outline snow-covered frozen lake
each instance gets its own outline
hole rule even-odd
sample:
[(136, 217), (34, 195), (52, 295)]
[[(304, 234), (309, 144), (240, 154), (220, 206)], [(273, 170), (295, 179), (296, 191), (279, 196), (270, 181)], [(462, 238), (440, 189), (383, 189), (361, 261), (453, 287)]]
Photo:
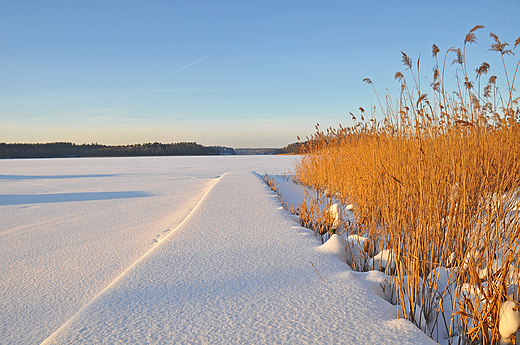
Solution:
[[(311, 344), (356, 343), (415, 344), (432, 342), (421, 331), (406, 320), (396, 320), (396, 308), (378, 296), (383, 273), (357, 274), (335, 256), (331, 243), (323, 245), (307, 230), (300, 227), (280, 206), (279, 201), (261, 180), (259, 173), (281, 174), (291, 170), (296, 156), (218, 156), (214, 157), (159, 157), (2, 160), (0, 166), (0, 344), (12, 344), (185, 343), (307, 343)], [(321, 280), (311, 265), (311, 260), (327, 283)]]

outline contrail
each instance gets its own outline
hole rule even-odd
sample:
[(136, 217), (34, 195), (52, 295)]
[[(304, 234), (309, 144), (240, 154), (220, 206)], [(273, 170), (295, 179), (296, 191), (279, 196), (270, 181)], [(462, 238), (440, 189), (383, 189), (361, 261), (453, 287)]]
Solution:
[[(133, 91), (126, 95), (121, 97), (109, 105), (111, 106), (116, 103), (122, 99), (127, 97), (134, 93), (135, 93), (152, 85), (166, 78), (183, 70), (207, 58), (209, 56), (206, 56), (202, 58), (179, 69), (160, 78), (148, 84)], [(107, 111), (111, 108), (108, 108), (107, 110)]]

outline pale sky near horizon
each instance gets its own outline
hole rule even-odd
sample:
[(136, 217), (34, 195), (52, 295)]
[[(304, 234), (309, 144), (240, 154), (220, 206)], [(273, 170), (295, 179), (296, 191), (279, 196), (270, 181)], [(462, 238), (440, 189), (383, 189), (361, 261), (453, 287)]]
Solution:
[[(69, 141), (77, 143), (130, 144), (134, 143), (195, 141), (204, 145), (219, 145), (235, 147), (281, 147), (312, 134), (317, 122), (322, 128), (353, 125), (349, 111), (357, 113), (360, 106), (368, 109), (377, 102), (372, 87), (362, 82), (363, 78), (371, 78), (380, 96), (387, 90), (397, 96), (398, 83), (393, 79), (396, 71), (406, 72), (401, 62), (401, 51), (405, 52), (415, 61), (420, 54), (422, 80), (426, 83), (434, 61), (431, 55), (432, 44), (437, 44), (443, 53), (452, 46), (462, 47), (465, 34), (477, 24), (486, 26), (477, 32), (478, 45), (467, 46), (468, 67), (475, 68), (486, 60), (500, 80), (504, 75), (498, 54), (487, 51), (491, 42), (488, 33), (493, 32), (512, 46), (520, 34), (520, 0), (416, 1), (70, 1), (0, 1), (0, 143)], [(505, 59), (513, 68), (520, 56), (520, 47)]]

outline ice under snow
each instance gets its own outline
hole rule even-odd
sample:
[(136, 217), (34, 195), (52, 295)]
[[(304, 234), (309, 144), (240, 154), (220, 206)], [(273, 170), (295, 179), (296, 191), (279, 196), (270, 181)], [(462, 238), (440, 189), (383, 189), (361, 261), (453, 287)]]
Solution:
[[(430, 344), (435, 343), (409, 321), (397, 317), (397, 308), (385, 300), (384, 273), (377, 271), (362, 273), (352, 271), (345, 261), (347, 255), (339, 237), (333, 236), (324, 245), (281, 207), (279, 198), (261, 181), (264, 173), (282, 174), (292, 168), (295, 156), (222, 156), (218, 157), (161, 157), (0, 160), (0, 344), (358, 344)], [(280, 186), (289, 200), (292, 187)]]

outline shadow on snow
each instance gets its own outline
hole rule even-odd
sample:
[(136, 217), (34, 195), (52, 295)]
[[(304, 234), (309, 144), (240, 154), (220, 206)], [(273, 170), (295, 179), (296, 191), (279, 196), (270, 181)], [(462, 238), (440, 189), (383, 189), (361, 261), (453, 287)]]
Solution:
[(36, 175), (0, 175), (0, 180), (23, 180), (44, 179), (55, 179), (78, 178), (86, 178), (105, 177), (109, 177), (118, 176), (114, 174), (94, 174), (92, 175), (47, 175), (49, 176), (44, 175), (40, 176)]
[(30, 204), (49, 203), (69, 202), (84, 201), (108, 200), (115, 199), (138, 198), (151, 196), (151, 194), (137, 191), (123, 191), (119, 192), (94, 192), (72, 193), (33, 194), (17, 195), (0, 195), (0, 206), (5, 205), (15, 205)]

